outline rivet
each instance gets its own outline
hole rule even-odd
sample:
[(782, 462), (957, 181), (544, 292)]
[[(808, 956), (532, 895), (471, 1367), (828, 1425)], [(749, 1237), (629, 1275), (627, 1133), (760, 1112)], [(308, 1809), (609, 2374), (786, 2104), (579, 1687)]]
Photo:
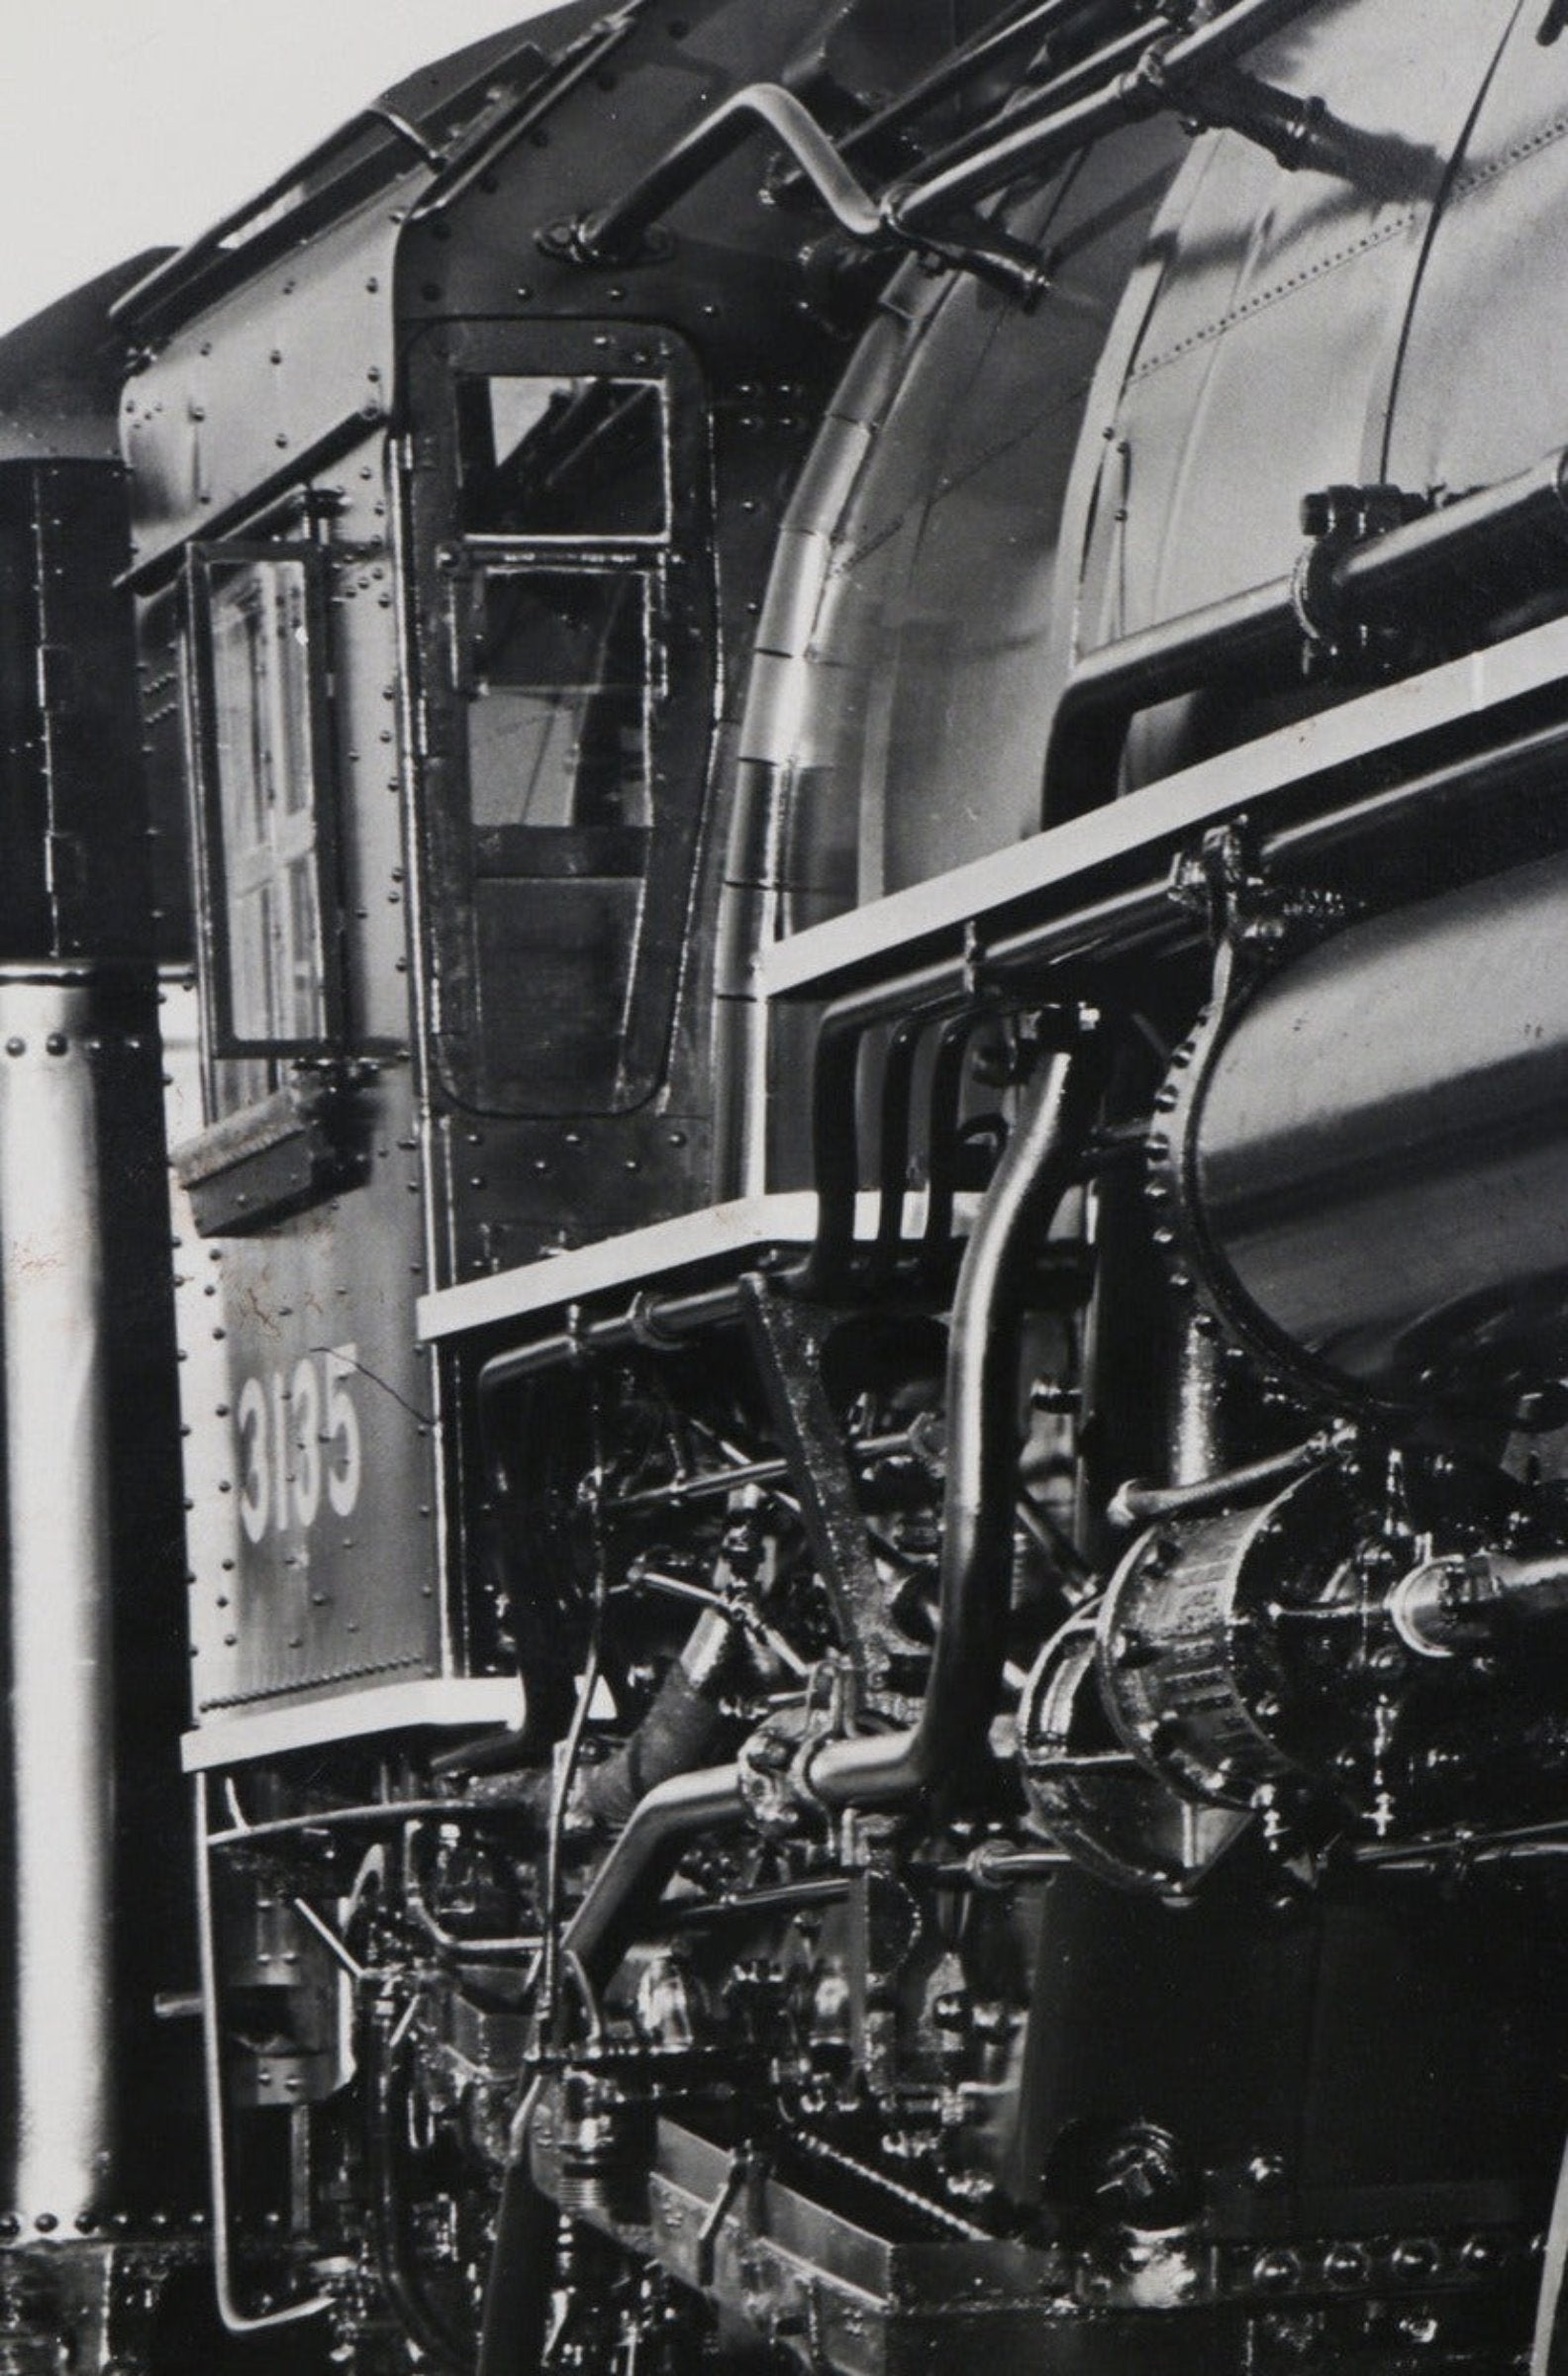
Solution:
[(1261, 2288), (1277, 2291), (1291, 2287), (1300, 2282), (1301, 2268), (1295, 2254), (1282, 2250), (1271, 2250), (1260, 2254), (1254, 2262), (1251, 2271), (1253, 2282)]

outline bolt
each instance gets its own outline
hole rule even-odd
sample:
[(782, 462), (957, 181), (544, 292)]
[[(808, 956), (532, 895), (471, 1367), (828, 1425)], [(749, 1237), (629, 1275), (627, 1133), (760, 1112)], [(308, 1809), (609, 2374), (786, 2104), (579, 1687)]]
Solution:
[(1461, 2249), (1460, 2259), (1467, 2272), (1478, 2275), (1485, 2274), (1497, 2268), (1504, 2257), (1504, 2246), (1501, 2238), (1484, 2233), (1477, 2233), (1467, 2238)]

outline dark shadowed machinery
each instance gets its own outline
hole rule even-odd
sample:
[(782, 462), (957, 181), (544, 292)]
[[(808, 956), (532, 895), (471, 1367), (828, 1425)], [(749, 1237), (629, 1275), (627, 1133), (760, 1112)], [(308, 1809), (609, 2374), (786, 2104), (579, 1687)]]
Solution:
[(580, 0), (416, 75), (184, 251), (143, 258), (0, 341), (0, 2376), (1566, 2376), (1568, 2316), (1568, 10), (1536, 0)]

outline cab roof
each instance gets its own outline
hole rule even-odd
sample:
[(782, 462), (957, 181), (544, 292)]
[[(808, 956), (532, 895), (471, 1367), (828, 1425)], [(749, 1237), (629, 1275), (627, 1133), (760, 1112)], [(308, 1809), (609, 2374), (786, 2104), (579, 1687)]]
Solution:
[(185, 247), (165, 255), (122, 294), (112, 308), (114, 323), (134, 342), (161, 337), (254, 270), (424, 162), (433, 185), (501, 131), (509, 117), (550, 72), (562, 42), (590, 26), (602, 12), (589, 0), (578, 0), (466, 46), (395, 83), (258, 193)]

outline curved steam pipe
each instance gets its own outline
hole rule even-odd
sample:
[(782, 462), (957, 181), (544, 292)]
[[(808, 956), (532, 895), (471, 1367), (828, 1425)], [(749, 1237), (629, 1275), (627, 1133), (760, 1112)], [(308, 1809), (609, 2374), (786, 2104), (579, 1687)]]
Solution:
[[(1029, 1269), (1062, 1198), (1077, 1176), (1079, 1153), (1098, 1101), (1102, 1072), (1092, 1043), (1053, 1057), (1032, 1083), (966, 1246), (953, 1303), (947, 1369), (948, 1438), (936, 1642), (930, 1682), (918, 1722), (906, 1731), (827, 1743), (810, 1765), (809, 1787), (829, 1807), (888, 1806), (956, 1773), (983, 1741), (999, 1695), (1011, 1580), (1018, 1376)], [(680, 1774), (645, 1795), (595, 1877), (565, 1933), (565, 1946), (595, 1979), (603, 1979), (619, 1957), (624, 1920), (692, 1833), (739, 1819), (738, 1767), (729, 1765)]]
[[(807, 1776), (814, 1795), (831, 1808), (889, 1806), (956, 1773), (984, 1739), (999, 1693), (1011, 1581), (1018, 1380), (1029, 1270), (1058, 1206), (1075, 1178), (1102, 1085), (1098, 1050), (1090, 1041), (1052, 1058), (1032, 1082), (965, 1250), (953, 1303), (947, 1371), (949, 1428), (938, 1622), (931, 1676), (918, 1723), (905, 1732), (833, 1742), (821, 1748)], [(736, 1824), (744, 1812), (737, 1764), (677, 1774), (644, 1794), (590, 1885), (563, 1936), (563, 1954), (580, 1964), (594, 1990), (614, 1971), (647, 1891), (658, 1887), (693, 1834)], [(536, 2082), (517, 2113), (487, 2290), (477, 2376), (512, 2376), (539, 2361), (554, 2209), (535, 2185), (529, 2164), (531, 2133), (540, 2090)]]
[(818, 1754), (808, 1773), (812, 1791), (831, 1807), (888, 1805), (943, 1780), (983, 1744), (999, 1697), (1011, 1584), (1016, 1471), (1018, 1379), (1029, 1269), (1058, 1207), (1077, 1174), (1079, 1153), (1099, 1100), (1101, 1070), (1093, 1045), (1053, 1057), (1032, 1083), (965, 1249), (952, 1311), (947, 1365), (947, 1449), (936, 1639), (931, 1673), (918, 1722), (905, 1732), (829, 1742)]

